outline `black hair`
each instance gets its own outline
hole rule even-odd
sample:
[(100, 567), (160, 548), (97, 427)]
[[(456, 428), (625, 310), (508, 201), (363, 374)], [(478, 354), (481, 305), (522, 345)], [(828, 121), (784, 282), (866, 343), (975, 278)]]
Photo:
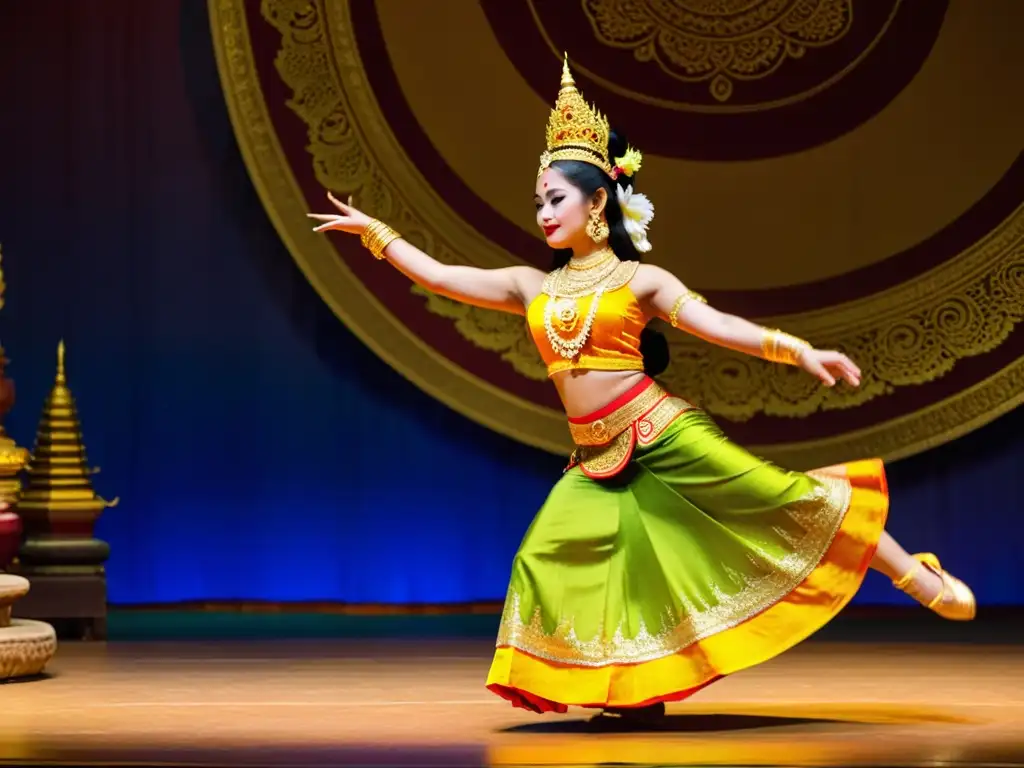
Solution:
[[(618, 201), (615, 180), (601, 168), (588, 162), (572, 160), (556, 160), (551, 165), (588, 198), (592, 198), (601, 188), (607, 192), (607, 203), (604, 210), (606, 222), (609, 228), (608, 245), (621, 261), (641, 261), (641, 256), (625, 228), (623, 213)], [(662, 374), (669, 366), (670, 358), (667, 340), (663, 334), (648, 326), (641, 334), (640, 350), (644, 360), (644, 372), (653, 378)], [(628, 146), (624, 136), (612, 131), (609, 138), (608, 156), (613, 159), (624, 155)], [(572, 256), (572, 249), (556, 249), (553, 253), (552, 269), (558, 269), (568, 263)], [(635, 176), (629, 180), (635, 185)]]

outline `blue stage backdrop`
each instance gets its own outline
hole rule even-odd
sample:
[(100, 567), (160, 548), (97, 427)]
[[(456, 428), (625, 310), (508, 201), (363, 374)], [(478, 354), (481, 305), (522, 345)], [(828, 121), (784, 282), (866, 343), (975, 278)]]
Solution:
[[(370, 354), (319, 301), (277, 238), (245, 173), (222, 100), (203, 1), (73, 3), (38, 0), (5, 6), (0, 32), (0, 149), (0, 235), (9, 294), (0, 327), (20, 396), (6, 428), (22, 444), (31, 445), (40, 408), (52, 382), (57, 341), (67, 339), (69, 379), (78, 401), (91, 460), (104, 469), (95, 481), (100, 492), (123, 502), (103, 516), (98, 534), (110, 542), (109, 599), (120, 604), (232, 599), (374, 603), (446, 603), (501, 599), (513, 550), (564, 462), (490, 433), (433, 401)], [(1015, 412), (964, 440), (891, 467), (893, 533), (911, 548), (933, 550), (976, 587), (984, 604), (1014, 604), (1024, 600), (1017, 564), (1022, 522), (1023, 419)], [(863, 604), (902, 601), (881, 578), (873, 577), (857, 600)]]

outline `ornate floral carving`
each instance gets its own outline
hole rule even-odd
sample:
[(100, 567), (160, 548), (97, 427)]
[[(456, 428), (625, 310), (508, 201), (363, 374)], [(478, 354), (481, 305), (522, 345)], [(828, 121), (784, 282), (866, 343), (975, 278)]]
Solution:
[[(360, 209), (389, 222), (409, 240), (424, 248), (446, 263), (471, 263), (462, 254), (471, 250), (464, 241), (452, 243), (428, 212), (410, 206), (385, 167), (383, 159), (374, 153), (369, 135), (387, 133), (386, 125), (376, 125), (369, 119), (372, 97), (363, 81), (362, 65), (355, 56), (355, 46), (346, 51), (332, 50), (331, 41), (351, 34), (347, 3), (311, 2), (304, 0), (262, 0), (261, 15), (282, 34), (282, 46), (275, 60), (277, 71), (294, 94), (287, 104), (307, 127), (309, 142), (306, 149), (311, 156), (317, 180), (326, 188), (344, 194), (353, 194)], [(494, 260), (491, 254), (483, 256), (483, 261)]]
[(735, 81), (760, 79), (778, 70), (787, 59), (801, 58), (810, 49), (834, 44), (846, 34), (852, 21), (852, 0), (583, 0), (583, 6), (598, 40), (609, 46), (631, 50), (639, 61), (654, 61), (670, 76), (686, 82), (708, 82), (710, 92), (717, 101), (726, 102), (732, 95)]
[(921, 452), (961, 437), (1024, 404), (1024, 357), (976, 385), (934, 405), (892, 420), (882, 425), (813, 441), (766, 446), (762, 453), (770, 453), (773, 461), (784, 466), (809, 468), (843, 461), (852, 456), (881, 456), (891, 461)]
[(970, 250), (922, 277), (866, 299), (808, 315), (775, 320), (819, 345), (841, 349), (858, 362), (864, 374), (861, 388), (825, 389), (797, 370), (774, 366), (718, 348), (708, 351), (707, 346), (686, 337), (672, 339), (673, 365), (666, 380), (673, 388), (701, 403), (710, 411), (738, 422), (761, 412), (774, 416), (804, 416), (815, 411), (855, 407), (900, 387), (929, 383), (949, 373), (959, 360), (989, 352), (1007, 340), (1024, 315), (1024, 205), (994, 233)]

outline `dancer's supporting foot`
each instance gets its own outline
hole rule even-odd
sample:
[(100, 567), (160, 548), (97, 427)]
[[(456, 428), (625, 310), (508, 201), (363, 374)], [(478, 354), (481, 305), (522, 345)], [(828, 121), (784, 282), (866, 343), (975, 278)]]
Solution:
[(666, 713), (666, 708), (664, 702), (660, 702), (655, 704), (641, 707), (607, 707), (603, 709), (603, 714), (617, 716), (626, 721), (642, 723), (653, 722), (663, 719)]

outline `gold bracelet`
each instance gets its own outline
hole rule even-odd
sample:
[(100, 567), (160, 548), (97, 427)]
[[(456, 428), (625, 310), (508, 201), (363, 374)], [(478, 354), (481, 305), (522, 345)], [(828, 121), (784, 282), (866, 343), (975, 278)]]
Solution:
[(678, 328), (678, 314), (682, 308), (688, 301), (693, 300), (706, 304), (706, 300), (701, 294), (688, 290), (677, 299), (672, 308), (669, 319), (673, 328)]
[(798, 365), (801, 354), (805, 351), (813, 348), (808, 342), (775, 329), (765, 329), (761, 343), (762, 356), (768, 361), (790, 365)]
[(369, 250), (376, 259), (381, 260), (385, 258), (384, 251), (394, 241), (402, 237), (399, 233), (386, 224), (378, 220), (372, 220), (367, 226), (361, 236), (361, 244)]

